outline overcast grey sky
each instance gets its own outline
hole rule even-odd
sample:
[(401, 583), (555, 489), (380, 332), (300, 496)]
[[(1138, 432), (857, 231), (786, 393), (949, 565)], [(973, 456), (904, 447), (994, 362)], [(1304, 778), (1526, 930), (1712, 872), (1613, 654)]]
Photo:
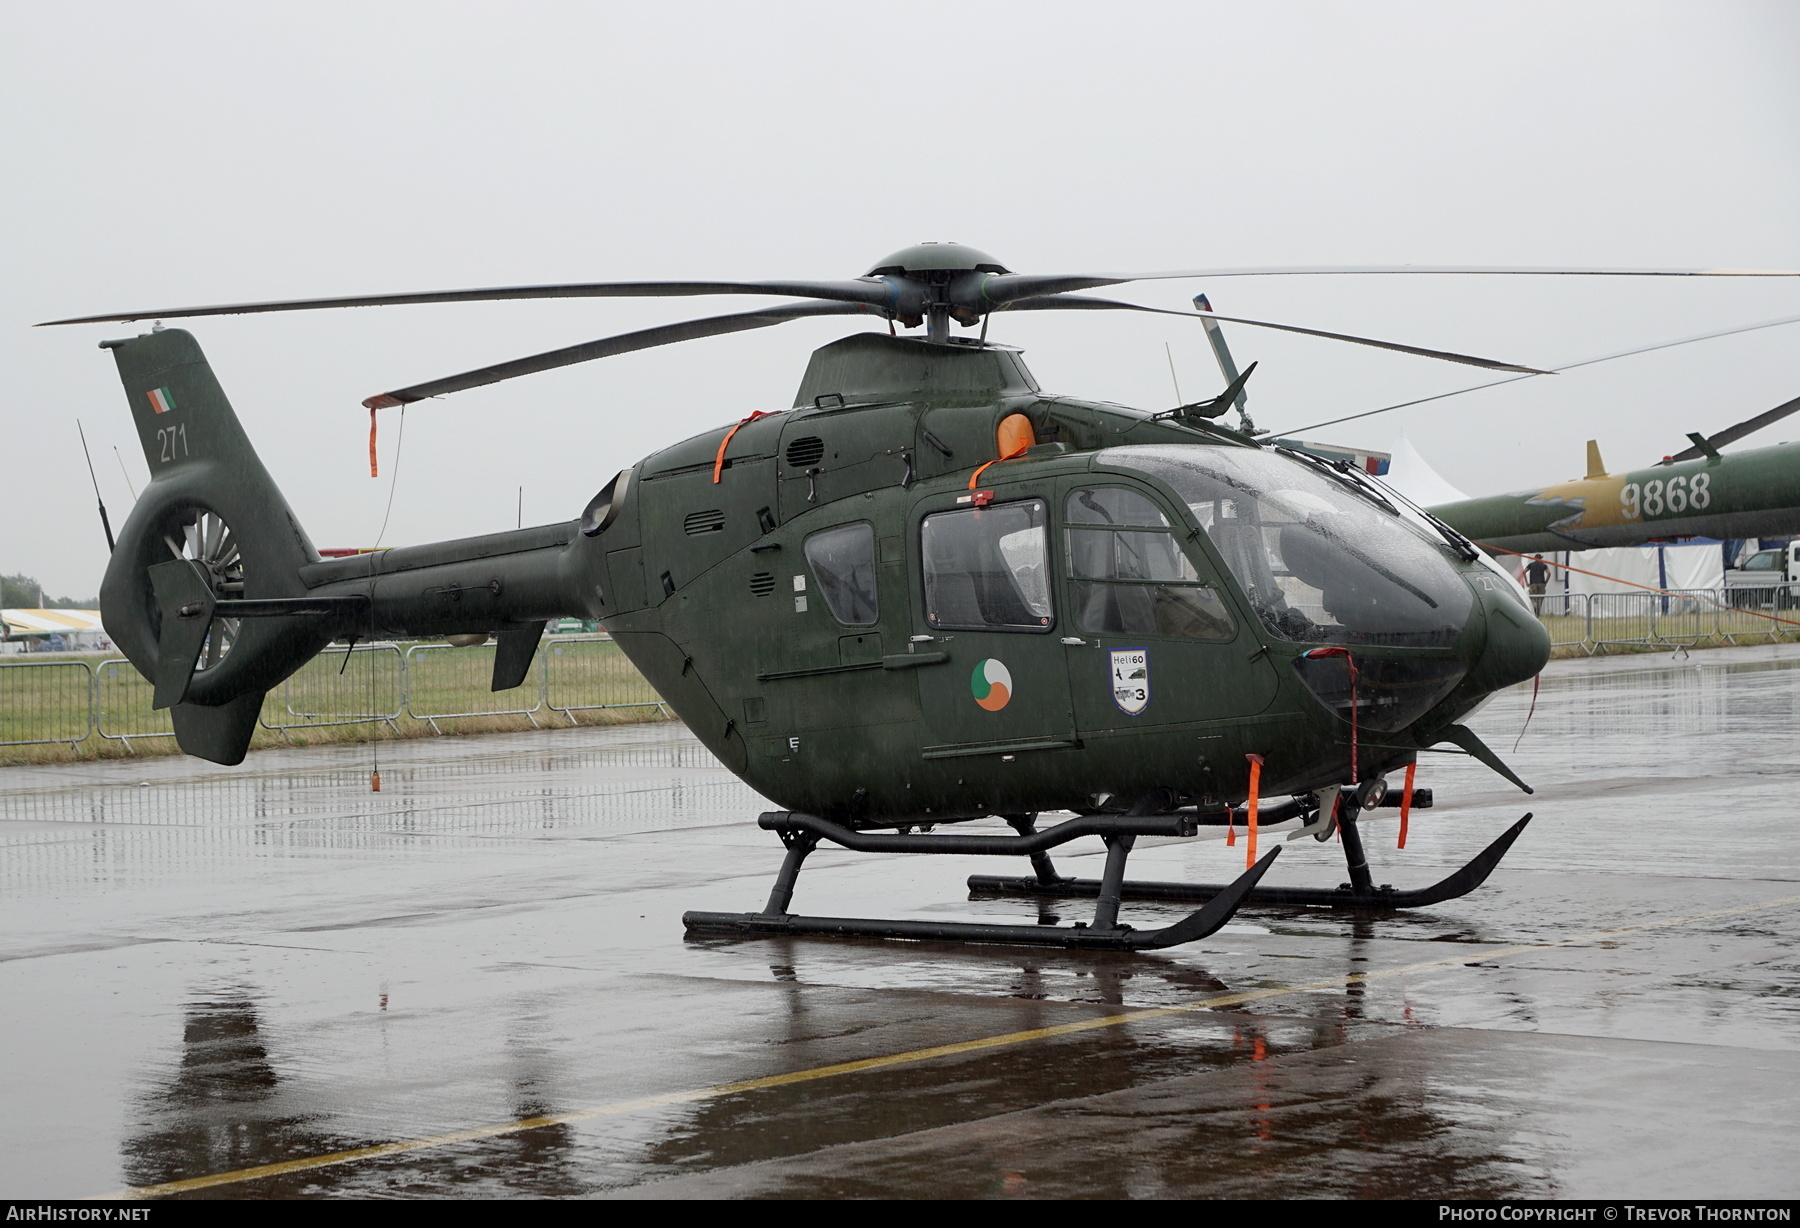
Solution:
[[(74, 427), (83, 420), (115, 524), (130, 505), (114, 446), (140, 489), (146, 474), (111, 362), (94, 344), (135, 326), (27, 327), (41, 319), (162, 305), (575, 279), (853, 277), (890, 251), (924, 238), (966, 241), (1027, 272), (1286, 264), (1431, 263), (1800, 267), (1800, 6), (1792, 3), (922, 4), (164, 3), (0, 6), (0, 232), (5, 238), (0, 358), (8, 375), (0, 571), (37, 574), (54, 594), (92, 595), (106, 559)], [(789, 403), (810, 349), (870, 323), (823, 319), (603, 361), (420, 404), (409, 411), (388, 545), (511, 528), (521, 485), (526, 523), (570, 518), (616, 469), (700, 429)], [(227, 318), (190, 322), (269, 467), (321, 547), (374, 544), (390, 484), (367, 477), (365, 395), (474, 365), (766, 300), (692, 299), (430, 306)], [(1400, 429), (1457, 486), (1482, 494), (1578, 474), (1591, 436), (1614, 467), (1642, 463), (1800, 393), (1800, 324), (1497, 389), (1320, 433), (1341, 442), (1384, 447)], [(1715, 328), (1800, 313), (1800, 283), (1393, 277), (1240, 279), (1128, 286), (1120, 296), (1176, 308), (1204, 289), (1218, 310), (1546, 365)], [(1189, 397), (1220, 384), (1199, 329), (1185, 320), (1040, 313), (995, 319), (989, 336), (1019, 345), (1047, 390), (1158, 408), (1173, 403), (1163, 343), (1171, 344)], [(1239, 328), (1228, 332), (1241, 363), (1263, 360), (1250, 390), (1259, 423), (1280, 430), (1475, 381), (1464, 367)], [(383, 419), (384, 467), (392, 463), (399, 419)], [(1742, 446), (1795, 437), (1788, 423)]]

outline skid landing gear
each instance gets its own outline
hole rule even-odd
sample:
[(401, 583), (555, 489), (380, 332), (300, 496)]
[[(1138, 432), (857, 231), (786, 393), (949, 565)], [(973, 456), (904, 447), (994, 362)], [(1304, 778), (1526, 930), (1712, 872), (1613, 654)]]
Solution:
[[(1387, 911), (1431, 905), (1469, 894), (1485, 881), (1534, 816), (1526, 814), (1466, 865), (1431, 887), (1405, 891), (1373, 884), (1352, 807), (1345, 807), (1339, 826), (1351, 881), (1334, 889), (1255, 886), (1241, 897), (1241, 902), (1251, 906), (1314, 906), (1371, 911)], [(1047, 856), (1033, 862), (1037, 877), (1021, 878), (975, 875), (967, 879), (971, 892), (987, 895), (1022, 895), (1059, 898), (1081, 898), (1099, 895), (1103, 884), (1095, 880), (1056, 877)], [(1227, 891), (1237, 891), (1245, 879), (1241, 878), (1230, 885), (1138, 881), (1119, 883), (1119, 899), (1189, 903), (1214, 900)]]
[[(686, 912), (683, 919), (689, 932), (752, 935), (820, 935), (971, 942), (1129, 951), (1163, 949), (1207, 937), (1227, 923), (1273, 862), (1280, 848), (1272, 850), (1232, 883), (1208, 889), (1205, 905), (1187, 917), (1162, 929), (1139, 930), (1118, 921), (1126, 860), (1138, 835), (1191, 836), (1196, 831), (1193, 815), (1081, 816), (1038, 833), (1029, 817), (1008, 818), (1019, 836), (884, 834), (856, 831), (815, 816), (788, 812), (762, 814), (758, 825), (779, 834), (788, 851), (764, 911), (757, 913)], [(1051, 872), (1046, 850), (1087, 835), (1100, 835), (1108, 847), (1104, 876), (1085, 894), (1097, 898), (1094, 921), (1067, 927), (799, 916), (787, 912), (803, 862), (823, 838), (855, 851), (1029, 856), (1040, 874)]]

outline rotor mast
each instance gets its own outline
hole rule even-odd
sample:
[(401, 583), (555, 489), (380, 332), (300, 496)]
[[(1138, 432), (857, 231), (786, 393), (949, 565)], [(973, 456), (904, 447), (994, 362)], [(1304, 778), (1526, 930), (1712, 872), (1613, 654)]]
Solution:
[(943, 344), (949, 340), (949, 327), (950, 315), (948, 303), (932, 302), (926, 306), (926, 341)]

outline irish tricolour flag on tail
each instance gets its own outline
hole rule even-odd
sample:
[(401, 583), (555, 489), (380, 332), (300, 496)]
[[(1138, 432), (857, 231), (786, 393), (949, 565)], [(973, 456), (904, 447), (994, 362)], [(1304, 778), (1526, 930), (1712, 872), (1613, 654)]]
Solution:
[(161, 414), (173, 411), (177, 407), (167, 387), (158, 389), (150, 390), (147, 395), (154, 413)]

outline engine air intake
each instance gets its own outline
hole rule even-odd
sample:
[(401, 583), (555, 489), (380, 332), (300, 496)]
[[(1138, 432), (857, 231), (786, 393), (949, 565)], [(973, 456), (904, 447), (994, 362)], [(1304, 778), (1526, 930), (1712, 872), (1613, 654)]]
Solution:
[(807, 468), (815, 465), (823, 458), (825, 447), (822, 438), (814, 436), (797, 438), (790, 442), (785, 451), (787, 465), (798, 468)]
[(724, 524), (724, 513), (716, 508), (687, 514), (683, 522), (685, 533), (690, 536), (722, 531)]

